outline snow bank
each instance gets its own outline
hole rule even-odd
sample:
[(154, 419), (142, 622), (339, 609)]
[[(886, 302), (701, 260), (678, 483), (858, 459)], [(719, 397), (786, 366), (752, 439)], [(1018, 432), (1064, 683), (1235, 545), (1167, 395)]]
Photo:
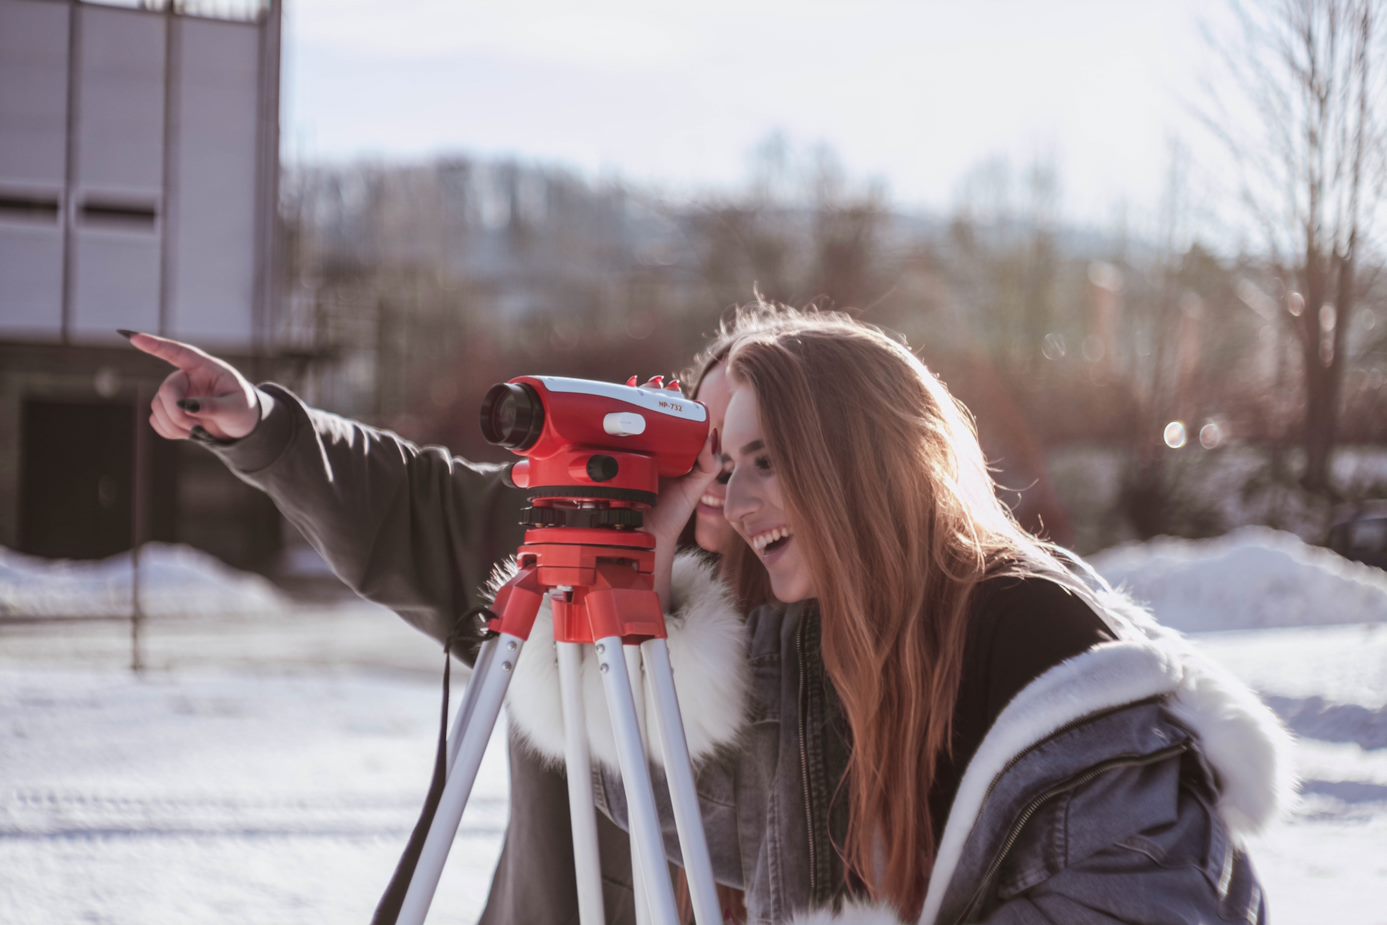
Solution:
[[(97, 616), (126, 616), (132, 612), (132, 572), (130, 552), (97, 561), (52, 560), (23, 555), (0, 547), (0, 616), (51, 617)], [(234, 570), (209, 554), (187, 546), (152, 543), (145, 546), (140, 557), (140, 588), (143, 610), (146, 616), (223, 616), (285, 610), (288, 602), (264, 577)]]
[(1308, 545), (1292, 534), (1261, 527), (1243, 527), (1218, 538), (1198, 541), (1167, 538), (1113, 548), (1090, 557), (1089, 562), (1111, 583), (1122, 586), (1137, 599), (1150, 605), (1161, 623), (1183, 631), (1209, 631), (1387, 621), (1387, 572), (1349, 561), (1328, 550)]

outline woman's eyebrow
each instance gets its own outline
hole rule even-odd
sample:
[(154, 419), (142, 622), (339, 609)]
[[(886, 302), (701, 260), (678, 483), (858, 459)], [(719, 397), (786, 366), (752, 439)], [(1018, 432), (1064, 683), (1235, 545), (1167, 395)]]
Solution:
[(765, 444), (763, 439), (757, 439), (743, 446), (739, 451), (739, 455), (745, 455), (765, 448)]

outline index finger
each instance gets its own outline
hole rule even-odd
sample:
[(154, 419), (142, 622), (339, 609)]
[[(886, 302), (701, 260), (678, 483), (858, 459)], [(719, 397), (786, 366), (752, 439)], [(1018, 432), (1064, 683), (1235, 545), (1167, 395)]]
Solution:
[(158, 358), (182, 370), (187, 370), (206, 361), (206, 355), (196, 348), (184, 343), (155, 335), (144, 333), (136, 333), (129, 338), (130, 343), (141, 351)]
[(717, 428), (713, 428), (709, 433), (705, 444), (695, 461), (693, 472), (700, 474), (710, 480), (713, 476), (720, 475), (724, 466), (721, 451), (720, 435)]

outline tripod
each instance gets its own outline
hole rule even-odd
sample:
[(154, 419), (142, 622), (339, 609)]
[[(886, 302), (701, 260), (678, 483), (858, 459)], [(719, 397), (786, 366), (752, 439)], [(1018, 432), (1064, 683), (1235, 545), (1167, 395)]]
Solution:
[(516, 664), (545, 598), (551, 602), (564, 718), (566, 764), (580, 916), (584, 925), (604, 922), (588, 742), (583, 731), (580, 673), (584, 645), (594, 647), (616, 742), (619, 768), (626, 790), (638, 921), (675, 924), (677, 915), (637, 706), (632, 683), (640, 684), (642, 660), (653, 710), (649, 731), (660, 746), (697, 925), (722, 921), (669, 659), (663, 612), (653, 587), (654, 539), (649, 533), (623, 528), (640, 525), (640, 512), (599, 503), (572, 509), (550, 505), (527, 509), (528, 521), (546, 524), (529, 529), (518, 552), (519, 572), (497, 592), (488, 640), (481, 647), (448, 741), (446, 760), (447, 779), (397, 920), (405, 925), (423, 924)]

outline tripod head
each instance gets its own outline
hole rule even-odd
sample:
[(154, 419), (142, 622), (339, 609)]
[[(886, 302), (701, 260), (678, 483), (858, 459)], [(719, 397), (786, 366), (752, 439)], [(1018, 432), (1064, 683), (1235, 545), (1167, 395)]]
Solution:
[(506, 625), (512, 595), (523, 591), (527, 602), (514, 613), (530, 612), (533, 595), (554, 597), (555, 639), (584, 643), (615, 634), (632, 641), (664, 637), (663, 615), (653, 592), (654, 538), (642, 529), (645, 514), (657, 500), (660, 478), (687, 475), (706, 441), (709, 423), (706, 407), (684, 396), (677, 383), (654, 379), (649, 387), (637, 386), (634, 377), (624, 385), (563, 377), (523, 376), (492, 386), (481, 405), (481, 422), (485, 439), (524, 457), (509, 469), (509, 483), (528, 492), (530, 502), (520, 521), (530, 528), (517, 555), (520, 572), (497, 593), (498, 628), (527, 639), (530, 625)]

